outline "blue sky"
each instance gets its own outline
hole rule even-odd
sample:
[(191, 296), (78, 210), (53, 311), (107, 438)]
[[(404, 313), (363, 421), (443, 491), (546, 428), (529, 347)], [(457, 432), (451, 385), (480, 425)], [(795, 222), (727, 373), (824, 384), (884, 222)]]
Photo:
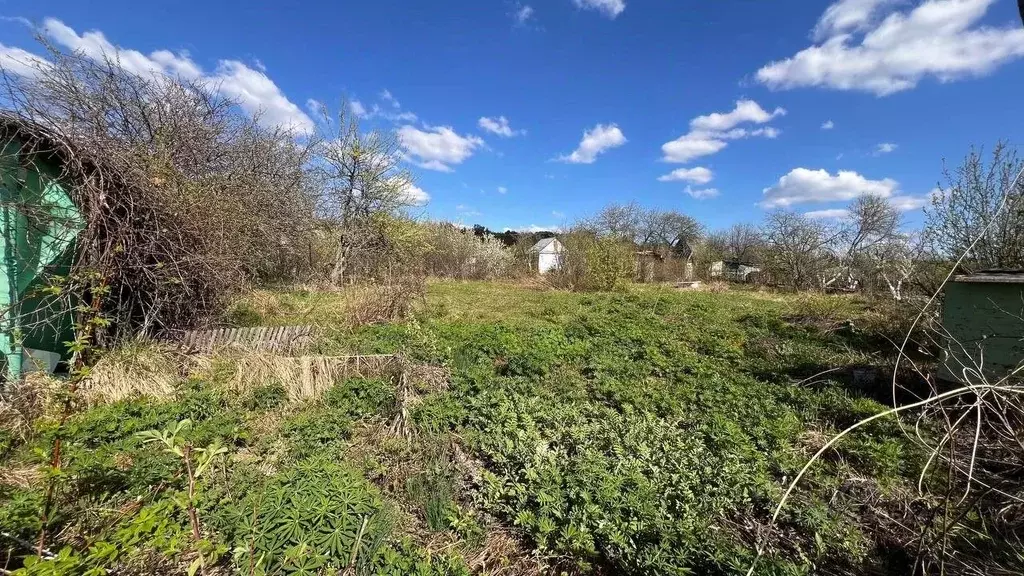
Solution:
[(250, 112), (261, 108), (265, 121), (311, 126), (310, 99), (336, 106), (346, 95), (369, 124), (398, 130), (419, 189), (431, 197), (422, 214), (500, 229), (556, 226), (588, 214), (613, 201), (677, 209), (697, 217), (710, 228), (760, 220), (767, 209), (779, 207), (831, 217), (857, 194), (885, 194), (906, 209), (910, 222), (920, 221), (920, 206), (941, 177), (942, 159), (959, 160), (973, 144), (989, 146), (1001, 137), (1019, 145), (1024, 122), (1019, 103), (1024, 86), (1024, 33), (1014, 0), (840, 0), (836, 2), (728, 0), (458, 0), (434, 2), (394, 0), (318, 2), (299, 8), (256, 2), (177, 2), (163, 7), (142, 2), (55, 1), (0, 4), (0, 64), (15, 72), (31, 53), (41, 54), (33, 27), (64, 48), (93, 54), (114, 50), (133, 67), (213, 79)]

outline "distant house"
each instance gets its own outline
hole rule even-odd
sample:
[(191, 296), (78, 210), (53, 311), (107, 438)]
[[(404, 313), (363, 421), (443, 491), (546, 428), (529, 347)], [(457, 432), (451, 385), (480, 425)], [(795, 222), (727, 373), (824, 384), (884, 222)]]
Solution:
[(541, 239), (529, 249), (531, 261), (531, 269), (535, 270), (540, 274), (544, 274), (550, 271), (560, 269), (561, 263), (561, 255), (564, 249), (562, 243), (555, 237)]
[(709, 271), (710, 278), (721, 278), (734, 281), (745, 282), (749, 280), (751, 274), (760, 272), (760, 267), (734, 260), (712, 262)]

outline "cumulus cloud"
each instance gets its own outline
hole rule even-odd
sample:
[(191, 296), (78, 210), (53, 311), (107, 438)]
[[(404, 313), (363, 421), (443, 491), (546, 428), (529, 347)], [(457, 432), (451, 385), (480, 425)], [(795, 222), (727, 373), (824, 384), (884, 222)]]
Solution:
[(822, 210), (809, 211), (802, 214), (808, 218), (817, 219), (841, 220), (849, 218), (850, 214), (848, 209), (824, 209)]
[(572, 0), (578, 8), (598, 11), (610, 19), (614, 19), (625, 10), (626, 6), (625, 0)]
[(498, 186), (497, 188), (497, 192), (500, 194), (506, 194), (508, 190), (507, 189), (506, 187), (502, 186)]
[(779, 129), (769, 126), (753, 129), (739, 127), (740, 124), (763, 124), (786, 114), (786, 110), (780, 107), (768, 112), (753, 100), (742, 99), (737, 101), (734, 109), (730, 112), (710, 114), (696, 117), (690, 121), (690, 131), (677, 139), (663, 144), (662, 149), (664, 162), (685, 163), (697, 158), (717, 153), (728, 145), (727, 141), (755, 137), (776, 138), (780, 133)]
[(716, 197), (719, 195), (719, 191), (715, 188), (698, 189), (694, 189), (690, 186), (687, 186), (684, 191), (688, 195), (695, 199), (700, 200)]
[[(46, 18), (39, 32), (58, 45), (96, 61), (107, 59), (116, 60), (125, 71), (140, 76), (165, 75), (199, 82), (233, 100), (248, 114), (258, 117), (264, 126), (291, 128), (301, 133), (310, 133), (315, 125), (307, 114), (287, 98), (277, 85), (266, 75), (261, 66), (256, 70), (237, 60), (220, 60), (213, 71), (206, 71), (192, 60), (186, 51), (175, 53), (168, 50), (156, 50), (147, 55), (139, 51), (115, 46), (99, 31), (88, 31), (80, 34), (56, 18)], [(23, 50), (0, 45), (0, 66), (12, 74), (33, 75), (38, 71), (38, 65), (49, 66), (48, 62)]]
[(494, 118), (488, 117), (481, 117), (478, 122), (479, 127), (486, 131), (506, 138), (525, 134), (525, 130), (516, 130), (512, 129), (507, 118), (503, 116)]
[(414, 206), (425, 206), (430, 200), (430, 196), (426, 191), (411, 183), (405, 190), (403, 196), (405, 203)]
[(689, 123), (692, 131), (715, 132), (727, 131), (743, 123), (750, 123), (763, 124), (779, 116), (785, 115), (786, 111), (779, 107), (770, 113), (766, 111), (754, 100), (738, 100), (733, 111), (725, 113), (714, 113), (696, 117)]
[(693, 168), (681, 168), (674, 170), (670, 173), (659, 177), (658, 181), (664, 182), (681, 181), (685, 181), (697, 184), (706, 184), (713, 179), (713, 173), (710, 169), (703, 167), (695, 167)]
[(757, 80), (776, 90), (810, 86), (870, 92), (880, 97), (913, 88), (924, 78), (931, 77), (941, 82), (949, 82), (989, 73), (1007, 62), (1024, 56), (1024, 29), (1017, 23), (996, 27), (979, 24), (996, 0), (925, 0), (907, 11), (904, 2), (896, 0), (839, 0), (828, 7), (817, 23), (813, 35), (815, 43), (789, 58), (769, 63), (756, 72)]
[(350, 112), (355, 116), (360, 118), (368, 116), (368, 112), (364, 105), (358, 100), (354, 99), (349, 102)]
[(834, 122), (831, 120), (827, 120), (821, 125), (821, 129), (824, 130), (830, 130), (834, 128)]
[(427, 127), (423, 131), (409, 124), (398, 129), (398, 137), (406, 159), (422, 168), (445, 172), (453, 171), (452, 165), (458, 165), (471, 156), (476, 149), (484, 145), (484, 141), (478, 137), (470, 135), (464, 136), (457, 133), (450, 127)]
[(877, 145), (874, 152), (875, 156), (890, 153), (894, 151), (898, 148), (897, 144), (886, 142)]
[(871, 180), (853, 171), (839, 171), (835, 176), (824, 170), (812, 170), (805, 168), (796, 168), (780, 178), (776, 184), (763, 190), (763, 199), (760, 205), (766, 208), (786, 207), (802, 203), (848, 201), (863, 195), (874, 195), (884, 197), (892, 197), (898, 189), (898, 183), (893, 179)]
[(590, 164), (594, 162), (598, 155), (610, 149), (621, 146), (628, 141), (615, 123), (606, 125), (600, 124), (589, 130), (584, 131), (583, 137), (577, 149), (570, 154), (558, 157), (557, 160), (568, 163), (575, 163)]
[(157, 50), (147, 55), (135, 50), (115, 46), (99, 31), (88, 31), (80, 34), (56, 18), (46, 18), (40, 31), (48, 38), (63, 47), (97, 61), (109, 58), (117, 60), (124, 70), (140, 76), (159, 74), (179, 77), (188, 80), (198, 81), (236, 101), (243, 110), (259, 119), (266, 126), (280, 126), (294, 129), (302, 133), (310, 133), (313, 129), (313, 122), (298, 106), (289, 100), (275, 83), (261, 70), (254, 69), (237, 60), (220, 60), (213, 72), (205, 71), (184, 52), (174, 53), (168, 50)]

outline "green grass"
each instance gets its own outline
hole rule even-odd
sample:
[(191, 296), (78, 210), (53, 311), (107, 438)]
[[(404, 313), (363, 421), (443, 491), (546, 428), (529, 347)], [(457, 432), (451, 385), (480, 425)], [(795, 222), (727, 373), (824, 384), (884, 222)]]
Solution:
[[(384, 435), (404, 396), (392, 381), (354, 380), (340, 382), (319, 401), (287, 405), (279, 383), (270, 382), (246, 395), (229, 395), (215, 382), (186, 383), (173, 401), (136, 400), (101, 406), (75, 416), (64, 431), (68, 459), (53, 528), (85, 536), (72, 546), (80, 567), (97, 564), (94, 542), (124, 549), (115, 561), (129, 566), (155, 554), (177, 567), (193, 554), (186, 519), (171, 497), (183, 485), (176, 460), (140, 443), (133, 434), (189, 417), (197, 423), (189, 433), (198, 446), (217, 438), (231, 447), (227, 459), (202, 483), (198, 501), (213, 562), (242, 574), (261, 555), (266, 566), (286, 574), (346, 566), (354, 546), (363, 573), (463, 573), (466, 558), (479, 557), (485, 533), (504, 526), (519, 536), (506, 561), (524, 567), (531, 555), (558, 569), (586, 573), (727, 574), (744, 571), (785, 484), (828, 435), (885, 408), (870, 397), (882, 390), (853, 390), (843, 370), (807, 380), (826, 369), (887, 364), (873, 338), (870, 308), (856, 298), (789, 295), (753, 291), (685, 292), (643, 285), (619, 293), (575, 294), (507, 283), (431, 282), (415, 317), (408, 322), (353, 328), (344, 325), (344, 293), (262, 292), (235, 306), (236, 323), (306, 324), (313, 317), (325, 328), (317, 350), (326, 353), (402, 353), (417, 362), (447, 367), (451, 376), (446, 390), (418, 390), (421, 402), (407, 405), (416, 436), (408, 440)], [(874, 548), (879, 515), (864, 515), (859, 505), (867, 490), (880, 509), (899, 506), (921, 457), (891, 422), (879, 421), (853, 434), (813, 470), (785, 511), (758, 573), (857, 572), (888, 565), (893, 552)], [(27, 488), (0, 484), (0, 528), (31, 540), (38, 529), (39, 483)], [(41, 420), (34, 441), (9, 447), (7, 465), (21, 467), (42, 465), (55, 424)], [(109, 513), (136, 500), (167, 518), (162, 528), (138, 529), (136, 517)], [(424, 547), (440, 538), (451, 543), (444, 555), (429, 554)], [(366, 541), (356, 544), (351, 528), (366, 520)], [(845, 480), (860, 478), (859, 492), (850, 492)]]

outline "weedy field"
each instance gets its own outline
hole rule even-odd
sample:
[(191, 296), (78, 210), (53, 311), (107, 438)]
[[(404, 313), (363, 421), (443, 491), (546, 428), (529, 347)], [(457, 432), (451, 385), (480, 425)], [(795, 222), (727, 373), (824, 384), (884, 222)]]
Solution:
[[(742, 290), (691, 292), (639, 286), (622, 293), (575, 294), (504, 283), (433, 282), (408, 321), (352, 327), (345, 321), (350, 295), (309, 291), (260, 291), (234, 305), (229, 319), (237, 325), (316, 324), (321, 335), (311, 351), (321, 362), (225, 354), (199, 361), (143, 346), (106, 361), (122, 371), (87, 393), (92, 400), (61, 429), (65, 464), (47, 496), (44, 457), (58, 429), (52, 406), (24, 407), (42, 414), (30, 427), (11, 427), (0, 438), (0, 523), (7, 569), (20, 574), (143, 573), (366, 574), (729, 574), (746, 572), (761, 548), (756, 574), (907, 572), (914, 556), (904, 523), (924, 457), (892, 420), (879, 420), (852, 433), (808, 473), (771, 530), (771, 513), (798, 469), (837, 431), (884, 408), (897, 328), (889, 318), (852, 297), (788, 295)], [(35, 546), (44, 523), (49, 539), (41, 555)]]

